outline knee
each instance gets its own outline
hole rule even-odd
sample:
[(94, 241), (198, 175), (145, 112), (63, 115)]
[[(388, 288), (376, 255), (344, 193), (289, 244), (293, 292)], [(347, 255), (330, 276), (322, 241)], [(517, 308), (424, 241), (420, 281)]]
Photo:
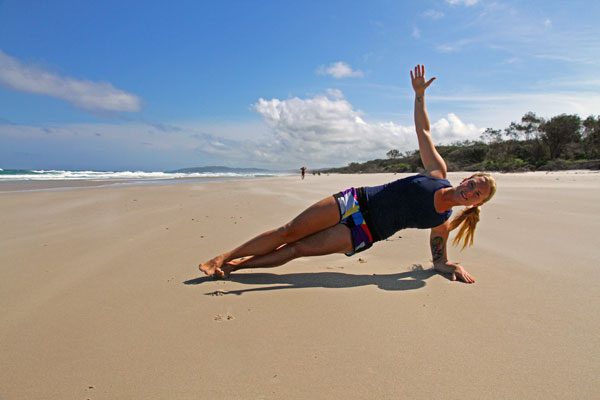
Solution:
[(289, 255), (290, 259), (293, 259), (303, 257), (307, 254), (306, 251), (306, 246), (304, 243), (300, 242), (293, 242), (286, 244), (287, 249), (288, 247)]
[(292, 222), (290, 222), (278, 228), (277, 231), (280, 236), (282, 243), (291, 243), (296, 241), (301, 238), (301, 236), (297, 225)]

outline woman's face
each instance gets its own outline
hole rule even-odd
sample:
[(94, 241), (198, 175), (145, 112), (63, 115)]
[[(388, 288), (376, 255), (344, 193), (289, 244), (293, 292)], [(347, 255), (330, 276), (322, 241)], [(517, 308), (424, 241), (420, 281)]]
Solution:
[(489, 185), (484, 177), (480, 176), (473, 177), (464, 179), (455, 189), (455, 198), (460, 205), (469, 206), (480, 206), (488, 198), (490, 191)]

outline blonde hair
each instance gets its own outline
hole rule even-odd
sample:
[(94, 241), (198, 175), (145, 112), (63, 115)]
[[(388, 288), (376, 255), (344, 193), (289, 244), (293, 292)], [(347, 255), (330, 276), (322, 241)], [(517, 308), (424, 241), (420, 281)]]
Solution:
[[(480, 219), (480, 206), (473, 206), (464, 209), (463, 211), (450, 222), (450, 232), (460, 226), (457, 234), (453, 241), (453, 245), (456, 246), (460, 244), (461, 240), (463, 241), (462, 249), (473, 244), (476, 226)], [(466, 179), (469, 179), (476, 177), (483, 177), (489, 186), (490, 192), (488, 196), (482, 203), (482, 204), (490, 200), (494, 195), (496, 191), (496, 183), (494, 178), (490, 174), (484, 173), (477, 173)]]

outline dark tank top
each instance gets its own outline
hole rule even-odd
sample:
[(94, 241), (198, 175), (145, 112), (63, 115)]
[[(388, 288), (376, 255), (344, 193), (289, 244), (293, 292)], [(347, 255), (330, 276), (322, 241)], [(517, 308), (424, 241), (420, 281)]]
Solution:
[[(450, 218), (451, 210), (444, 213), (438, 213), (434, 206), (434, 194), (438, 189), (452, 186), (448, 180), (422, 175), (416, 175), (379, 186), (362, 188), (362, 201), (367, 203), (369, 226), (375, 230), (377, 240), (384, 240), (399, 230), (406, 228), (431, 228), (441, 225)], [(360, 204), (361, 210), (364, 204)]]

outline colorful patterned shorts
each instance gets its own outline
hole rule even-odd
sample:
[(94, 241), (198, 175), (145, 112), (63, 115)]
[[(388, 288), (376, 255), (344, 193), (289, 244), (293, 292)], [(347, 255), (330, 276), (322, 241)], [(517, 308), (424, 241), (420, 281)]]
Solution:
[(350, 256), (356, 253), (363, 251), (371, 247), (373, 243), (373, 237), (361, 212), (358, 199), (356, 188), (351, 188), (334, 195), (335, 199), (337, 200), (340, 212), (340, 223), (344, 224), (350, 228), (353, 247), (353, 251), (345, 255)]

